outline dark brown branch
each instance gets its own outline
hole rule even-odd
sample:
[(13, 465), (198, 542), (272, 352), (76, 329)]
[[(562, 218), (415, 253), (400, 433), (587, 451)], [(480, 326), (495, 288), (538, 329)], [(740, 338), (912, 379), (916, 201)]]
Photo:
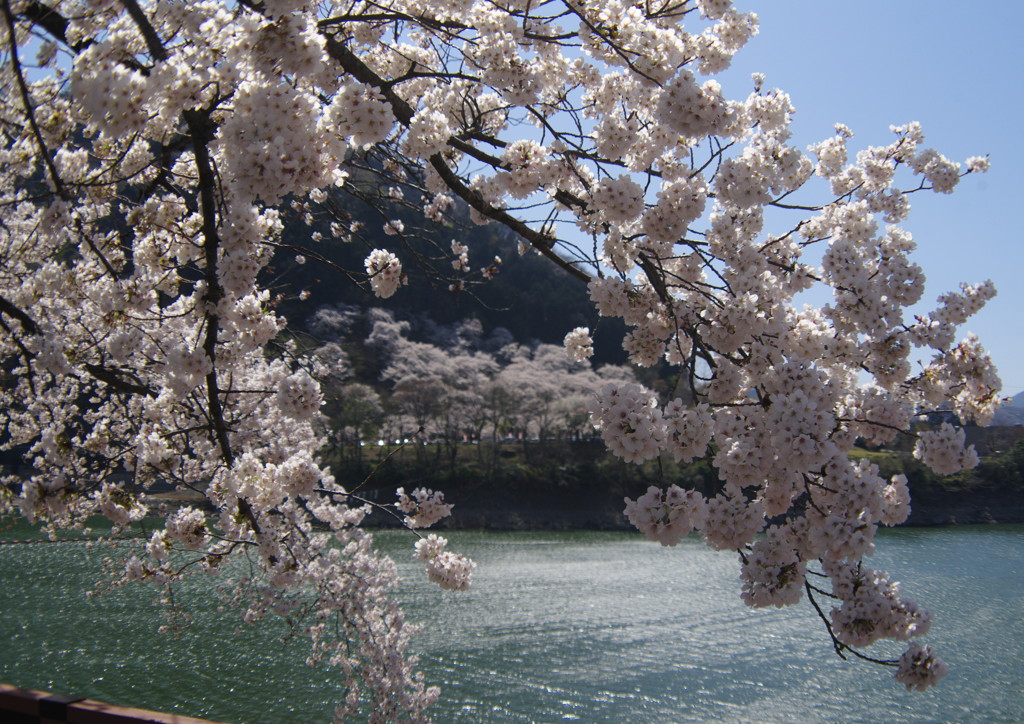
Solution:
[(898, 662), (890, 660), (877, 659), (866, 655), (839, 640), (834, 633), (831, 623), (824, 614), (814, 597), (811, 585), (805, 581), (804, 583), (808, 598), (819, 617), (824, 623), (827, 631), (831, 638), (834, 649), (837, 655), (844, 660), (848, 660), (844, 652), (847, 652), (860, 659), (884, 666), (895, 666)]
[(646, 254), (641, 252), (637, 257), (637, 263), (641, 268), (667, 310), (671, 313), (672, 309), (672, 298), (667, 289), (663, 275), (651, 259)]
[(368, 22), (379, 21), (383, 22), (404, 21), (418, 24), (424, 27), (436, 30), (446, 30), (450, 29), (461, 30), (472, 29), (468, 25), (456, 22), (439, 20), (420, 16), (415, 16), (396, 11), (388, 12), (340, 15), (325, 19), (318, 22), (318, 29), (324, 30), (333, 26), (337, 26), (352, 22)]
[(31, 1), (24, 5), (20, 14), (24, 19), (43, 28), (50, 35), (75, 52), (80, 52), (92, 44), (92, 40), (83, 40), (73, 45), (69, 44), (67, 37), (68, 20), (54, 8), (38, 1)]
[(121, 0), (121, 3), (143, 36), (150, 54), (155, 61), (164, 61), (168, 57), (162, 41), (142, 9), (135, 0)]
[(504, 211), (495, 207), (485, 200), (479, 192), (468, 187), (448, 165), (440, 155), (433, 155), (430, 160), (431, 165), (448, 187), (462, 198), (468, 204), (483, 215), (501, 223), (517, 233), (525, 239), (543, 255), (577, 278), (588, 283), (592, 277), (554, 252), (553, 245), (556, 240), (531, 228), (523, 222)]
[(26, 313), (2, 296), (0, 296), (0, 312), (14, 318), (19, 321), (25, 332), (32, 334), (42, 334), (41, 330), (34, 320)]
[[(439, 154), (430, 158), (430, 164), (449, 188), (480, 213), (510, 228), (532, 244), (538, 251), (577, 278), (589, 283), (590, 276), (571, 263), (560, 257), (553, 250), (554, 239), (534, 230), (518, 219), (488, 203), (480, 193), (468, 187)], [(397, 120), (408, 127), (415, 113), (409, 104), (395, 93), (390, 84), (368, 67), (340, 41), (329, 36), (325, 39), (327, 51), (342, 67), (345, 71), (361, 82), (378, 88), (390, 105)]]
[(143, 384), (136, 378), (132, 382), (121, 375), (129, 374), (119, 370), (114, 370), (98, 365), (86, 363), (85, 368), (91, 376), (118, 391), (130, 394), (142, 394), (154, 398), (158, 396), (156, 391), (147, 385)]
[(382, 78), (366, 65), (341, 42), (331, 36), (326, 36), (326, 49), (329, 55), (340, 64), (346, 72), (360, 82), (378, 88), (390, 105), (397, 120), (407, 127), (410, 123), (414, 115), (413, 108), (392, 89), (392, 84)]
[(15, 18), (11, 10), (9, 0), (3, 0), (3, 10), (8, 29), (10, 44), (9, 48), (12, 70), (16, 79), (20, 96), (28, 122), (40, 151), (40, 153), (56, 193), (62, 196), (66, 195), (64, 187), (42, 135), (35, 116), (35, 112), (24, 76), (18, 53)]
[[(217, 225), (216, 180), (207, 144), (212, 138), (212, 125), (205, 115), (197, 111), (187, 111), (184, 116), (191, 135), (198, 176), (200, 211), (202, 215), (201, 227), (205, 260), (206, 302), (212, 309), (223, 298), (224, 294), (217, 275), (217, 259), (220, 241)], [(205, 353), (214, 366), (206, 378), (208, 403), (213, 431), (225, 463), (230, 467), (233, 463), (233, 456), (219, 395), (216, 370), (216, 349), (219, 331), (219, 318), (211, 309), (206, 316), (206, 333), (203, 344)]]
[[(191, 137), (198, 177), (200, 210), (202, 214), (202, 231), (205, 260), (206, 302), (212, 309), (223, 297), (224, 293), (217, 276), (217, 259), (220, 241), (217, 225), (217, 203), (216, 196), (217, 182), (207, 144), (212, 140), (214, 127), (206, 113), (190, 109), (183, 114)], [(211, 426), (222, 457), (228, 467), (232, 467), (234, 459), (228, 429), (219, 395), (216, 361), (216, 352), (219, 330), (219, 318), (214, 310), (210, 309), (206, 316), (206, 335), (204, 339), (204, 351), (214, 367), (206, 377), (207, 401)], [(243, 498), (238, 498), (239, 510), (257, 536), (261, 533), (261, 527), (249, 502)]]
[(34, 356), (27, 348), (5, 321), (0, 316), (0, 328), (9, 334), (23, 356), (28, 373), (26, 378), (30, 391), (33, 396), (37, 395), (34, 380), (34, 373), (32, 363)]

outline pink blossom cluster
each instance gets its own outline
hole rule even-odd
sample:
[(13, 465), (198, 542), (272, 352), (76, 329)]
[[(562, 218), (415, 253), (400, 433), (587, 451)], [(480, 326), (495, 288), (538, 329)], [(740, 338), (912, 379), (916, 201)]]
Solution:
[(462, 244), (455, 240), (451, 241), (451, 250), (454, 257), (452, 261), (452, 267), (457, 271), (469, 271), (468, 246)]
[(415, 556), (426, 564), (426, 572), (429, 579), (445, 590), (460, 591), (468, 589), (471, 583), (472, 574), (476, 568), (476, 564), (461, 554), (452, 553), (446, 550), (447, 539), (431, 534), (427, 538), (421, 539), (415, 545)]
[(880, 520), (884, 525), (891, 526), (900, 525), (906, 521), (911, 511), (910, 501), (911, 501), (906, 475), (899, 474), (893, 476), (890, 482), (883, 490), (883, 512)]
[(183, 507), (167, 518), (165, 529), (167, 537), (189, 550), (196, 550), (205, 544), (208, 539), (208, 535), (205, 516), (203, 512), (195, 508)]
[(905, 685), (908, 690), (923, 691), (937, 684), (948, 672), (948, 666), (935, 656), (931, 648), (927, 646), (922, 646), (916, 642), (912, 642), (907, 650), (899, 659), (897, 672), (893, 675), (895, 680)]
[(118, 486), (108, 482), (103, 484), (101, 488), (94, 496), (99, 512), (116, 524), (124, 524), (141, 519), (146, 515), (147, 509), (139, 498), (130, 494)]
[(832, 561), (824, 565), (824, 570), (831, 579), (833, 592), (842, 602), (841, 606), (831, 608), (833, 630), (840, 642), (857, 647), (866, 646), (881, 638), (891, 638), (905, 640), (925, 634), (931, 624), (931, 615), (917, 606), (913, 601), (899, 598), (899, 584), (890, 582), (887, 573), (866, 568), (859, 563)]
[(374, 293), (381, 298), (388, 298), (394, 295), (403, 282), (402, 268), (397, 256), (390, 252), (376, 248), (366, 259), (364, 263)]
[(921, 460), (930, 468), (940, 474), (951, 474), (966, 468), (974, 468), (978, 462), (978, 456), (973, 446), (964, 447), (965, 434), (963, 428), (955, 428), (946, 421), (936, 430), (930, 430), (920, 433), (914, 452), (914, 457)]
[(770, 527), (764, 537), (757, 539), (743, 558), (740, 575), (742, 586), (741, 598), (752, 607), (774, 606), (779, 607), (796, 604), (803, 598), (806, 573), (806, 561), (802, 560), (795, 549), (790, 545), (784, 530), (777, 527)]
[(619, 386), (609, 382), (589, 403), (592, 425), (601, 432), (602, 438), (611, 451), (628, 462), (641, 462), (655, 457), (659, 454), (665, 435), (662, 412), (658, 406), (656, 397), (644, 387), (634, 384)]
[(406, 494), (404, 488), (397, 488), (396, 493), (398, 500), (395, 508), (406, 514), (404, 521), (406, 525), (412, 528), (422, 528), (429, 527), (443, 518), (449, 516), (453, 505), (444, 503), (444, 495), (439, 491), (432, 491), (421, 487), (413, 490), (411, 497)]
[(604, 218), (613, 222), (623, 222), (630, 221), (638, 217), (644, 208), (643, 197), (643, 189), (634, 181), (626, 175), (622, 175), (614, 179), (607, 179), (600, 182), (594, 190), (592, 199), (594, 206), (600, 210)]
[(624, 512), (630, 522), (648, 538), (658, 542), (663, 546), (674, 546), (694, 529), (701, 529), (704, 523), (705, 509), (705, 502), (702, 496), (694, 491), (684, 491), (675, 484), (664, 490), (655, 486), (650, 486), (645, 494), (634, 501), (626, 497), (626, 507)]
[(689, 462), (704, 455), (714, 433), (714, 421), (707, 403), (701, 403), (693, 407), (686, 407), (680, 399), (676, 398), (667, 404), (664, 410), (664, 418), (666, 426), (666, 447), (676, 462)]
[(318, 382), (305, 372), (300, 372), (284, 378), (278, 383), (276, 401), (282, 412), (287, 416), (300, 419), (307, 419), (319, 414), (321, 404), (323, 399)]
[(590, 335), (590, 330), (586, 327), (578, 327), (566, 334), (563, 343), (570, 359), (581, 362), (590, 358), (593, 354), (593, 340)]
[(328, 128), (357, 147), (368, 147), (386, 138), (393, 128), (395, 120), (391, 106), (386, 103), (380, 93), (372, 88), (354, 81), (349, 81), (339, 88), (324, 113), (323, 123)]

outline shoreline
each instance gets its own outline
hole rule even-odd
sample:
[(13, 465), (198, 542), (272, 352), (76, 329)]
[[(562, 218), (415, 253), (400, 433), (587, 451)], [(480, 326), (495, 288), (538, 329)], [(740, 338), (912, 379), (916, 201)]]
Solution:
[[(604, 496), (581, 505), (521, 502), (508, 499), (482, 501), (471, 495), (464, 497), (452, 496), (454, 506), (452, 516), (442, 520), (432, 529), (443, 530), (495, 530), (516, 531), (539, 530), (593, 530), (598, 531), (635, 530), (623, 514), (623, 503)], [(945, 491), (929, 491), (928, 495), (911, 495), (911, 515), (906, 522), (897, 527), (936, 527), (964, 525), (1024, 523), (1024, 496), (1009, 489), (957, 493)], [(147, 496), (151, 510), (161, 504), (174, 505), (192, 504), (205, 507), (206, 499), (193, 493), (165, 493)], [(375, 512), (368, 515), (363, 527), (373, 529), (401, 528), (400, 523), (392, 517)]]

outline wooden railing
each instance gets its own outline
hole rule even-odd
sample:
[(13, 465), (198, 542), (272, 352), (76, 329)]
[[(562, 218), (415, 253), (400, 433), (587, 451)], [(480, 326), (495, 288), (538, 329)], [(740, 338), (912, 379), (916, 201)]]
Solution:
[(75, 696), (59, 695), (0, 684), (0, 722), (6, 724), (217, 724), (209, 721), (180, 715), (160, 713), (118, 706)]

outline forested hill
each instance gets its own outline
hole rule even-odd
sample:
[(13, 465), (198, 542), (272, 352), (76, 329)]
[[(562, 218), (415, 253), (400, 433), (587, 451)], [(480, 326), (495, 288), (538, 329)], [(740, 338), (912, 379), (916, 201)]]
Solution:
[(994, 424), (1007, 426), (1024, 425), (1024, 391), (1014, 396), (998, 410), (994, 419)]
[[(277, 252), (270, 271), (276, 288), (282, 293), (278, 308), (294, 329), (304, 328), (314, 311), (324, 306), (338, 304), (381, 307), (406, 320), (424, 316), (441, 325), (468, 319), (479, 319), (484, 329), (506, 328), (519, 343), (530, 344), (537, 342), (560, 344), (566, 333), (577, 326), (589, 326), (595, 332), (595, 363), (622, 364), (626, 360), (620, 344), (626, 329), (620, 319), (598, 319), (583, 283), (532, 250), (520, 255), (517, 236), (497, 224), (475, 225), (468, 221), (468, 214), (460, 212), (446, 224), (422, 225), (411, 211), (396, 205), (393, 215), (404, 223), (403, 240), (407, 248), (400, 256), (409, 281), (390, 299), (378, 299), (358, 283), (360, 277), (349, 277), (334, 267), (362, 271), (365, 259), (372, 249), (386, 246), (382, 217), (355, 199), (344, 198), (344, 210), (334, 214), (360, 230), (350, 235), (331, 234), (330, 219), (315, 219), (311, 225), (286, 222), (285, 243), (293, 246)], [(452, 240), (468, 246), (469, 273), (453, 271)], [(300, 302), (298, 293), (307, 292), (308, 298)], [(450, 289), (462, 282), (463, 289)]]

